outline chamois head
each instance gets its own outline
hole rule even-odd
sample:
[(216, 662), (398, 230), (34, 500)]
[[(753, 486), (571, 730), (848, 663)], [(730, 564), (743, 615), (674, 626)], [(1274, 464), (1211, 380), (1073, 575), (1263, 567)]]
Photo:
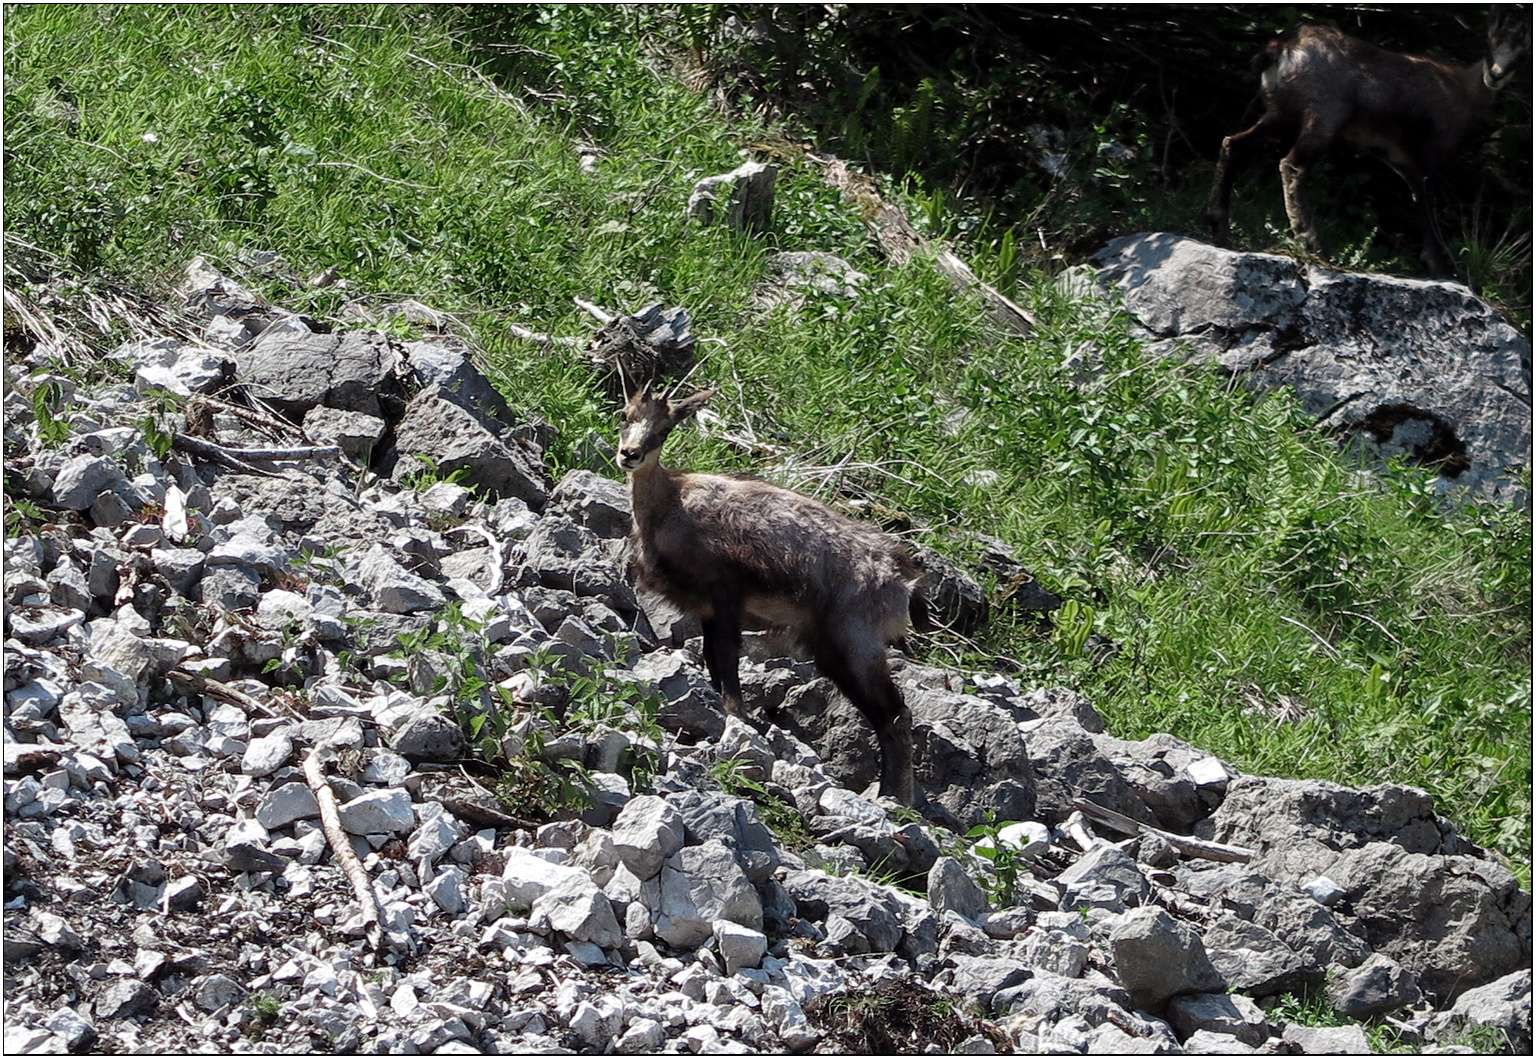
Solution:
[(665, 440), (676, 425), (699, 411), (717, 391), (713, 389), (698, 392), (676, 402), (667, 395), (655, 393), (649, 382), (631, 391), (626, 404), (620, 435), (617, 461), (621, 469), (631, 473), (655, 465)]
[(1531, 41), (1531, 27), (1521, 18), (1518, 8), (1514, 10), (1496, 10), (1491, 14), (1486, 53), (1482, 67), (1482, 83), (1491, 91), (1498, 91), (1507, 83), (1519, 58), (1529, 49)]

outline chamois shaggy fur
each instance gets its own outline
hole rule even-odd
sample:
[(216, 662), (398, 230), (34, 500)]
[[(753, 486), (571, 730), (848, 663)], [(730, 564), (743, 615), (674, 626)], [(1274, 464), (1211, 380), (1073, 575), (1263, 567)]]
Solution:
[(1218, 243), (1227, 241), (1231, 188), (1236, 168), (1267, 144), (1289, 145), (1280, 165), (1286, 210), (1292, 230), (1316, 253), (1324, 253), (1310, 207), (1302, 193), (1303, 179), (1334, 144), (1343, 143), (1357, 149), (1380, 151), (1407, 183), (1423, 211), (1424, 241), (1421, 257), (1432, 276), (1449, 277), (1453, 271), (1437, 218), (1436, 181), (1440, 167), (1481, 135), (1489, 107), (1530, 43), (1530, 28), (1509, 15), (1492, 18), (1485, 55), (1475, 63), (1457, 64), (1389, 51), (1326, 26), (1302, 25), (1269, 42), (1253, 63), (1259, 76), (1266, 110), (1254, 126), (1224, 139), (1208, 206), (1207, 221)]
[(648, 384), (629, 394), (617, 461), (628, 476), (633, 512), (634, 563), (639, 582), (702, 621), (706, 666), (728, 712), (740, 716), (742, 709), (739, 664), (742, 629), (783, 629), (809, 650), (821, 672), (859, 709), (875, 729), (881, 753), (880, 793), (910, 806), (914, 798), (911, 717), (890, 674), (884, 649), (906, 633), (910, 614), (921, 615), (922, 602), (912, 591), (923, 573), (908, 553), (891, 538), (869, 525), (844, 517), (820, 502), (755, 479), (669, 470), (660, 465), (660, 450), (672, 428), (702, 408), (714, 390), (676, 401), (654, 394)]

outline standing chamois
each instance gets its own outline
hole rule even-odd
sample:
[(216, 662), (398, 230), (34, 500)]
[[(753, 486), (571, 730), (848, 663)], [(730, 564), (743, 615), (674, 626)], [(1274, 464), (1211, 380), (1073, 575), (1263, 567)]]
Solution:
[(1390, 165), (1404, 178), (1423, 210), (1425, 231), (1421, 257), (1433, 277), (1450, 277), (1454, 271), (1437, 220), (1436, 179), (1440, 166), (1480, 135), (1488, 109), (1530, 41), (1530, 28), (1505, 15), (1491, 19), (1485, 54), (1479, 61), (1464, 65), (1388, 51), (1329, 27), (1303, 24), (1269, 43), (1255, 60), (1254, 69), (1260, 76), (1265, 112), (1254, 126), (1224, 139), (1206, 217), (1217, 243), (1227, 241), (1230, 197), (1235, 168), (1267, 144), (1291, 145), (1279, 164), (1287, 216), (1294, 233), (1316, 253), (1323, 252), (1310, 207), (1302, 196), (1302, 180), (1335, 142), (1384, 152)]
[(876, 731), (881, 757), (880, 793), (910, 807), (915, 800), (911, 716), (889, 672), (885, 648), (905, 634), (910, 614), (920, 619), (924, 602), (912, 591), (922, 573), (911, 556), (887, 535), (804, 496), (751, 478), (681, 472), (660, 466), (660, 450), (672, 429), (704, 406), (714, 389), (675, 401), (653, 392), (649, 383), (629, 393), (620, 436), (618, 464), (627, 473), (632, 504), (635, 565), (640, 583), (702, 621), (705, 664), (728, 713), (742, 715), (739, 661), (742, 628), (783, 628), (810, 650), (817, 666), (864, 715)]

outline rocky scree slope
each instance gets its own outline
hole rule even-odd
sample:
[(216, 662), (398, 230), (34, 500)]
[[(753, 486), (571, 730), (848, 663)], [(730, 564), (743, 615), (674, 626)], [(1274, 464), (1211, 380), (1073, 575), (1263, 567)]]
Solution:
[[(192, 269), (187, 306), (202, 319), (200, 340), (149, 339), (117, 352), (136, 366), (136, 383), (84, 389), (53, 371), (46, 344), (6, 367), (6, 488), (35, 507), (5, 539), (5, 1031), (7, 1051), (538, 1051), (707, 1053), (831, 1049), (837, 997), (935, 998), (921, 1021), (879, 1004), (887, 1048), (1125, 1053), (1366, 1051), (1363, 1027), (1300, 1027), (1256, 1002), (1318, 988), (1341, 1015), (1387, 1019), (1410, 1041), (1453, 1041), (1473, 1024), (1499, 1028), (1518, 1054), (1530, 1049), (1531, 898), (1501, 866), (1458, 836), (1420, 790), (1250, 777), (1170, 735), (1120, 741), (1081, 695), (893, 660), (915, 722), (923, 816), (895, 811), (862, 793), (874, 779), (866, 727), (810, 665), (752, 637), (742, 679), (754, 725), (723, 716), (688, 620), (632, 589), (623, 572), (628, 503), (622, 483), (579, 470), (550, 485), (540, 456), (549, 428), (518, 421), (453, 338), (404, 343), (367, 330), (323, 334), (204, 269)], [(379, 911), (369, 924), (318, 816), (330, 799)], [(157, 388), (187, 395), (175, 449), (153, 448), (143, 426)], [(278, 458), (258, 416), (224, 389), (233, 378), (288, 419)], [(503, 779), (466, 768), (469, 734), (508, 760)], [(586, 796), (553, 821), (523, 820), (575, 788)], [(1117, 832), (1084, 815), (1079, 798), (1130, 820)], [(1012, 821), (977, 853), (965, 831)], [(946, 996), (974, 1014), (934, 1028)], [(422, 490), (400, 484), (425, 468), (446, 479)], [(33, 398), (47, 382), (57, 407), (41, 416)], [(390, 476), (360, 480), (355, 460)]]

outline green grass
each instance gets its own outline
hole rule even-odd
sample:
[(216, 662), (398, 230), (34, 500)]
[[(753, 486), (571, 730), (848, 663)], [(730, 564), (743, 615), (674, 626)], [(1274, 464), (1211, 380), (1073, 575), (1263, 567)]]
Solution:
[[(336, 320), (347, 300), (421, 299), (476, 341), (513, 406), (557, 425), (552, 472), (595, 463), (589, 437), (611, 438), (617, 420), (580, 357), (514, 341), (506, 325), (582, 337), (594, 327), (573, 296), (632, 311), (654, 300), (687, 307), (708, 360), (694, 378), (722, 389), (712, 406), (732, 430), (763, 443), (750, 452), (715, 433), (679, 432), (669, 461), (702, 469), (751, 470), (839, 503), (870, 500), (910, 516), (912, 535), (964, 560), (977, 551), (966, 532), (997, 533), (1044, 583), (1077, 605), (1056, 636), (1003, 612), (977, 642), (936, 641), (934, 661), (988, 669), (1005, 660), (1031, 682), (1071, 683), (1092, 697), (1120, 736), (1168, 730), (1256, 773), (1423, 785), (1475, 841), (1504, 849), (1529, 881), (1531, 527), (1528, 515), (1480, 503), (1440, 504), (1424, 471), (1365, 475), (1311, 427), (1291, 398), (1231, 392), (1222, 378), (1151, 361), (1119, 316), (1057, 293), (1049, 276), (1022, 270), (1018, 251), (975, 252), (986, 275), (1012, 274), (1042, 327), (1028, 340), (1000, 335), (922, 261), (898, 268), (876, 256), (855, 213), (809, 169), (787, 163), (780, 174), (775, 233), (757, 241), (688, 223), (682, 209), (697, 178), (733, 168), (766, 129), (725, 117), (641, 39), (670, 40), (666, 8), (61, 6), (10, 8), (5, 39), (6, 235), (66, 259), (59, 272), (164, 291), (199, 252), (281, 305)], [(859, 299), (814, 295), (801, 308), (758, 309), (753, 295), (774, 249), (830, 250), (872, 277)], [(1112, 639), (1119, 653), (1096, 664), (1081, 652), (1090, 632)], [(249, 250), (276, 250), (286, 264), (267, 271), (242, 266)], [(312, 289), (306, 279), (335, 264), (348, 286)], [(597, 174), (580, 170), (580, 147), (600, 149)], [(943, 228), (947, 206), (930, 196), (927, 212)]]

